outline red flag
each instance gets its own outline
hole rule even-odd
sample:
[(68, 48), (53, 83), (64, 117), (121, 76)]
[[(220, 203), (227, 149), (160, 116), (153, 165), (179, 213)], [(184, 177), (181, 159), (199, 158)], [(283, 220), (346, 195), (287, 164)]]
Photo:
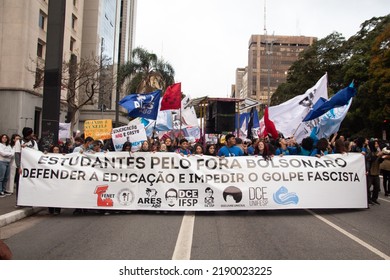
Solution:
[(175, 83), (177, 84), (170, 85), (166, 90), (162, 98), (160, 111), (165, 110), (173, 110), (180, 109), (181, 105), (181, 83)]
[(267, 131), (267, 132), (271, 133), (272, 137), (275, 139), (277, 139), (279, 135), (274, 124), (269, 118), (268, 107), (265, 108), (264, 117), (264, 124)]

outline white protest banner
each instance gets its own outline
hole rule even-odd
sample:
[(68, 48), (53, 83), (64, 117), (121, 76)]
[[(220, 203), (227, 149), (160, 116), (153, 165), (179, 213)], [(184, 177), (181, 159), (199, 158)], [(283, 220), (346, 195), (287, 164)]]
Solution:
[(367, 208), (366, 180), (364, 158), (360, 153), (338, 154), (318, 157), (293, 156), (275, 157), (271, 160), (265, 160), (261, 157), (254, 156), (223, 158), (196, 155), (185, 157), (175, 153), (135, 153), (115, 152), (88, 154), (45, 154), (26, 147), (23, 152), (18, 204), (28, 206), (99, 209), (148, 210), (160, 209), (164, 210), (189, 211), (292, 209), (323, 208)]
[(122, 149), (123, 144), (128, 141), (132, 144), (132, 151), (138, 151), (141, 146), (143, 141), (147, 140), (145, 129), (143, 124), (129, 124), (129, 125), (116, 128), (112, 128), (112, 140), (116, 151), (121, 151)]
[(64, 139), (71, 138), (71, 132), (70, 134), (71, 124), (69, 123), (59, 123), (59, 134), (58, 138), (60, 139)]

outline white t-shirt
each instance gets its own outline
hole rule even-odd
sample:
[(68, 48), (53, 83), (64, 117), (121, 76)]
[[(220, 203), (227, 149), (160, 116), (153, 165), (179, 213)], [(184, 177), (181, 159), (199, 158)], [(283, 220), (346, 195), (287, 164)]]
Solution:
[(22, 146), (28, 147), (37, 150), (39, 150), (37, 142), (35, 140), (31, 140), (27, 142), (26, 143), (24, 139), (19, 140), (21, 141), (16, 141), (15, 143), (14, 150), (15, 148), (15, 153), (21, 153), (22, 149)]

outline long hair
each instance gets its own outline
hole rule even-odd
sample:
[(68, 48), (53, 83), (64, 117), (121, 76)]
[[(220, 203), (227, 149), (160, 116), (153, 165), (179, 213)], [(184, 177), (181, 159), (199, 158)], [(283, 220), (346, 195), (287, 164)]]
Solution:
[(7, 147), (10, 143), (10, 140), (8, 136), (9, 135), (3, 134), (1, 136), (0, 135), (1, 141), (3, 137), (6, 136), (7, 140), (5, 144)]

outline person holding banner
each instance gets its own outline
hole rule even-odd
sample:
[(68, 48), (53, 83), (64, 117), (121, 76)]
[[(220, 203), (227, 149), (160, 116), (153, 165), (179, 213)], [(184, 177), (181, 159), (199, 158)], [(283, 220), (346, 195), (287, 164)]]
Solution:
[[(26, 148), (31, 148), (38, 151), (39, 150), (37, 142), (33, 139), (33, 129), (29, 127), (24, 127), (22, 131), (23, 138), (16, 142), (15, 143), (15, 148), (14, 146), (15, 154), (15, 161), (19, 174), (22, 174), (21, 163), (22, 149)], [(16, 194), (18, 193), (19, 183), (18, 181), (16, 184)]]
[(143, 140), (140, 150), (137, 151), (139, 152), (150, 152), (150, 147), (149, 142), (150, 141), (146, 140), (144, 142)]
[(189, 145), (189, 143), (187, 139), (186, 138), (182, 138), (179, 142), (179, 147), (180, 148), (176, 149), (176, 153), (178, 153), (182, 155), (190, 155), (192, 154), (190, 150), (188, 149)]
[[(81, 142), (81, 143), (81, 145), (75, 147), (73, 151), (73, 153), (79, 152), (80, 153), (86, 152), (87, 151), (91, 149), (92, 149), (92, 144), (94, 140), (93, 138), (88, 136), (83, 140), (81, 138), (77, 140)], [(84, 141), (82, 142), (80, 141)]]
[(208, 146), (207, 144), (205, 155), (213, 156), (217, 156), (217, 148), (215, 144), (209, 144)]
[(165, 138), (164, 142), (166, 146), (167, 150), (167, 152), (174, 152), (175, 150), (175, 148), (174, 148), (172, 139), (170, 137), (166, 137), (168, 138)]
[(244, 153), (242, 149), (237, 146), (236, 145), (236, 139), (234, 135), (232, 134), (227, 134), (225, 137), (225, 146), (221, 147), (217, 155), (221, 157), (229, 157), (240, 156), (244, 156)]
[(122, 151), (129, 152), (130, 154), (132, 146), (131, 142), (126, 141), (123, 145), (122, 147)]
[(287, 139), (289, 140), (287, 141), (284, 137), (280, 137), (278, 141), (277, 140), (277, 145), (278, 147), (275, 152), (275, 155), (281, 155), (279, 156), (288, 155), (297, 155), (299, 152), (300, 147), (299, 146), (296, 142), (294, 138)]
[[(56, 144), (54, 145), (52, 145), (49, 149), (49, 153), (62, 153), (62, 149), (61, 149), (60, 145)], [(48, 207), (48, 210), (50, 214), (59, 215), (61, 212), (61, 208), (55, 207)]]

